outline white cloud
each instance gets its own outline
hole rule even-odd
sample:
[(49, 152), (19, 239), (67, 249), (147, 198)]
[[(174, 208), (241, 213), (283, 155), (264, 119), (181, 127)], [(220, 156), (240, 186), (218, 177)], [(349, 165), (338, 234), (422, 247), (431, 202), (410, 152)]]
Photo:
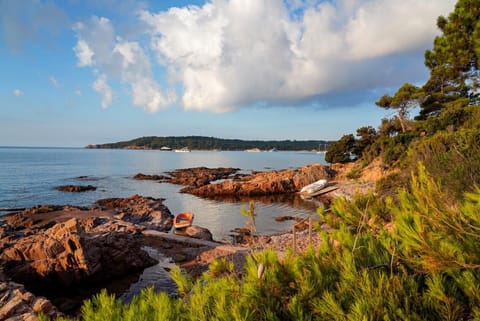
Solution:
[(363, 59), (420, 49), (433, 42), (433, 36), (436, 31), (436, 19), (439, 15), (447, 13), (453, 9), (454, 1), (445, 0), (441, 1), (435, 0), (405, 0), (401, 1), (391, 0), (366, 1), (364, 5), (355, 9), (345, 28), (345, 39), (352, 58)]
[(20, 89), (16, 89), (13, 91), (13, 95), (17, 97), (19, 97), (23, 95), (24, 94)]
[(74, 92), (75, 95), (80, 96), (82, 95), (82, 93), (80, 89), (75, 89)]
[(163, 94), (158, 83), (153, 79), (152, 68), (149, 57), (145, 54), (143, 50), (137, 42), (128, 42), (119, 40), (113, 50), (114, 60), (118, 62), (121, 66), (121, 79), (131, 85), (132, 101), (133, 105), (143, 108), (151, 112), (159, 111), (159, 109), (172, 103), (175, 99), (173, 94)]
[[(200, 7), (192, 6), (155, 13), (144, 11), (139, 16), (150, 28), (152, 49), (156, 52), (158, 63), (169, 67), (170, 77), (183, 85), (182, 101), (183, 107), (188, 110), (207, 110), (221, 112), (258, 102), (296, 101), (323, 94), (337, 91), (374, 88), (405, 80), (391, 78), (396, 74), (405, 75), (405, 68), (413, 75), (418, 77), (422, 57), (421, 52), (430, 46), (437, 31), (435, 23), (438, 15), (446, 14), (453, 9), (454, 0), (364, 0), (360, 1), (344, 0), (325, 2), (302, 0), (292, 0), (285, 2), (278, 0), (215, 0)], [(408, 56), (399, 63), (391, 58), (406, 53), (417, 53), (419, 58), (413, 62)]]
[(76, 55), (78, 60), (77, 65), (81, 67), (90, 66), (92, 65), (92, 61), (93, 53), (92, 51), (88, 45), (84, 40), (79, 40), (74, 48), (74, 51)]
[(132, 41), (127, 41), (116, 35), (113, 24), (109, 19), (102, 17), (93, 17), (86, 23), (77, 23), (73, 30), (77, 33), (78, 40), (74, 50), (78, 61), (78, 65), (84, 67), (88, 66), (97, 68), (104, 73), (95, 83), (94, 88), (100, 92), (109, 94), (110, 99), (106, 99), (105, 94), (103, 96), (102, 105), (105, 109), (111, 102), (112, 91), (110, 87), (106, 90), (101, 90), (97, 88), (106, 88), (106, 81), (103, 77), (107, 76), (111, 79), (118, 79), (123, 83), (130, 85), (133, 105), (149, 111), (154, 112), (172, 103), (176, 99), (173, 93), (163, 93), (159, 85), (153, 77), (152, 67), (149, 56), (145, 52), (138, 42)]
[[(191, 6), (158, 12), (140, 11), (137, 16), (144, 28), (144, 34), (134, 33), (118, 34), (112, 21), (103, 17), (95, 17), (76, 24), (77, 43), (74, 49), (79, 66), (98, 69), (109, 81), (118, 80), (129, 87), (133, 105), (153, 112), (179, 101), (185, 110), (224, 112), (258, 103), (269, 105), (303, 102), (327, 94), (367, 90), (390, 86), (397, 86), (406, 81), (421, 82), (427, 74), (423, 64), (423, 51), (432, 45), (434, 36), (438, 33), (436, 22), (438, 15), (445, 15), (452, 11), (456, 0), (339, 0), (335, 1), (295, 0), (212, 0), (201, 6)], [(159, 75), (153, 71), (162, 70), (167, 73), (161, 87), (156, 79)], [(102, 82), (100, 77), (96, 82), (99, 89)]]
[(111, 104), (113, 99), (113, 93), (110, 87), (107, 82), (105, 73), (96, 78), (98, 79), (93, 83), (92, 88), (99, 93), (102, 97), (102, 102), (101, 104), (103, 109), (104, 109), (108, 108)]
[(49, 79), (53, 87), (58, 88), (62, 87), (61, 86), (60, 82), (54, 77), (52, 76), (50, 76)]

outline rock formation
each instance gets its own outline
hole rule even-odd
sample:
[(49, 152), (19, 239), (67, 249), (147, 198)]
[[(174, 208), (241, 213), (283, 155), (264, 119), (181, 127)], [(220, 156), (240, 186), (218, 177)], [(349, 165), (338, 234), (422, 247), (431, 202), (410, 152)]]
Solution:
[(175, 230), (175, 234), (192, 237), (192, 238), (201, 239), (209, 241), (213, 241), (213, 238), (211, 233), (208, 229), (198, 226), (194, 225), (184, 228)]
[(173, 177), (169, 182), (175, 184), (185, 185), (192, 186), (196, 187), (203, 186), (213, 181), (221, 179), (225, 179), (229, 178), (234, 174), (240, 170), (237, 168), (217, 168), (195, 167), (197, 168), (178, 169), (172, 172), (166, 173)]
[(43, 297), (37, 297), (31, 293), (25, 290), (23, 285), (13, 282), (2, 281), (4, 282), (0, 282), (0, 320), (38, 321), (37, 314), (42, 312), (45, 316), (54, 318), (55, 317), (61, 316), (61, 313), (54, 307), (50, 301)]
[(56, 190), (66, 192), (76, 192), (95, 191), (97, 188), (95, 186), (89, 185), (61, 185), (63, 186), (59, 186), (55, 187)]
[(127, 222), (109, 221), (97, 217), (82, 219), (72, 218), (68, 221), (56, 223), (48, 229), (18, 229), (14, 234), (0, 240), (0, 259), (5, 265), (4, 269), (6, 274), (14, 280), (23, 284), (44, 283), (54, 285), (67, 286), (84, 282), (95, 282), (99, 280), (105, 280), (139, 270), (156, 262), (141, 250), (141, 244), (134, 235), (142, 230)]
[(150, 229), (161, 231), (169, 231), (173, 225), (173, 216), (168, 208), (163, 203), (164, 199), (158, 199), (150, 197), (145, 197), (136, 195), (129, 198), (111, 198), (98, 200), (96, 203), (103, 208), (113, 210), (115, 213), (115, 217), (120, 220), (140, 225)]
[(174, 184), (191, 186), (194, 187), (199, 187), (208, 184), (213, 181), (221, 179), (225, 179), (232, 178), (232, 175), (238, 172), (239, 168), (218, 168), (196, 167), (192, 168), (179, 169), (169, 172), (165, 172), (169, 176), (161, 175), (150, 175), (139, 173), (132, 178), (136, 179), (151, 180), (156, 180), (160, 182), (166, 182)]
[(330, 179), (333, 174), (327, 167), (319, 164), (314, 164), (296, 169), (267, 172), (260, 172), (235, 180), (226, 180), (218, 183), (214, 183), (198, 187), (187, 187), (181, 190), (183, 192), (206, 197), (223, 195), (256, 196), (275, 194), (293, 193), (298, 191), (304, 186), (314, 182), (320, 179)]
[(161, 181), (165, 181), (170, 179), (170, 177), (164, 175), (148, 174), (138, 173), (133, 176), (133, 179), (140, 180), (150, 180)]

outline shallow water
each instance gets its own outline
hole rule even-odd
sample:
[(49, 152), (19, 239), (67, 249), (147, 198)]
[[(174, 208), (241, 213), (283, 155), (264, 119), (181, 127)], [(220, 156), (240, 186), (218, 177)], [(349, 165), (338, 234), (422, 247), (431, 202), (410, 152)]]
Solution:
[(176, 289), (177, 289), (176, 285), (170, 276), (166, 269), (171, 269), (176, 266), (170, 259), (166, 257), (154, 248), (145, 246), (142, 249), (147, 252), (150, 256), (159, 261), (156, 265), (146, 268), (135, 283), (131, 284), (129, 288), (120, 296), (120, 300), (125, 303), (129, 302), (136, 296), (140, 294), (141, 290), (152, 286), (155, 291), (165, 291), (170, 295), (174, 295), (177, 293)]

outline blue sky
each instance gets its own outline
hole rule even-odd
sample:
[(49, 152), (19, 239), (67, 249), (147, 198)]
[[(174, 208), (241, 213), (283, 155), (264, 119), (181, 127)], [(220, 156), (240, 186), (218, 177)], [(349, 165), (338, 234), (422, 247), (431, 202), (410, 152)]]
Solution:
[(0, 0), (0, 146), (76, 146), (125, 140), (143, 136), (199, 135), (243, 139), (336, 139), (365, 125), (378, 126), (381, 118), (390, 115), (373, 104), (384, 93), (393, 93), (404, 81), (422, 85), (429, 74), (423, 65), (423, 52), (430, 47), (437, 32), (435, 18), (453, 11), (455, 0), (337, 0), (323, 1), (301, 0), (227, 0), (200, 1), (66, 0)]

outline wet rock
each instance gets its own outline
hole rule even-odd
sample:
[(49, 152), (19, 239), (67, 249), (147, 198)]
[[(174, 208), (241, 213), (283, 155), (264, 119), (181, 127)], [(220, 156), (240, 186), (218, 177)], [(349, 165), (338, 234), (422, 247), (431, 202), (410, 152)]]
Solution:
[(95, 186), (89, 185), (61, 185), (63, 186), (59, 186), (55, 187), (56, 190), (66, 192), (78, 192), (95, 191), (97, 188)]
[(297, 218), (292, 216), (288, 216), (288, 215), (286, 216), (279, 216), (275, 217), (275, 221), (280, 222), (282, 222), (292, 220), (296, 220)]
[(118, 219), (140, 225), (150, 229), (161, 231), (169, 231), (173, 225), (173, 216), (168, 208), (163, 203), (164, 199), (159, 198), (145, 197), (136, 195), (129, 198), (112, 198), (99, 200), (95, 203), (106, 209), (109, 209), (114, 211)]
[(211, 232), (206, 228), (204, 228), (199, 226), (193, 225), (191, 226), (175, 230), (175, 234), (186, 236), (194, 238), (199, 239), (210, 241), (214, 241)]
[(183, 262), (187, 260), (187, 255), (180, 253), (174, 253), (172, 256), (173, 261), (176, 262)]
[(305, 166), (298, 169), (266, 172), (258, 172), (249, 176), (245, 177), (240, 180), (228, 180), (218, 183), (214, 183), (198, 187), (192, 187), (181, 190), (184, 192), (206, 197), (235, 195), (242, 196), (255, 196), (292, 193), (298, 192), (301, 188), (320, 179), (327, 179), (331, 178), (333, 174), (328, 167), (318, 164)]

